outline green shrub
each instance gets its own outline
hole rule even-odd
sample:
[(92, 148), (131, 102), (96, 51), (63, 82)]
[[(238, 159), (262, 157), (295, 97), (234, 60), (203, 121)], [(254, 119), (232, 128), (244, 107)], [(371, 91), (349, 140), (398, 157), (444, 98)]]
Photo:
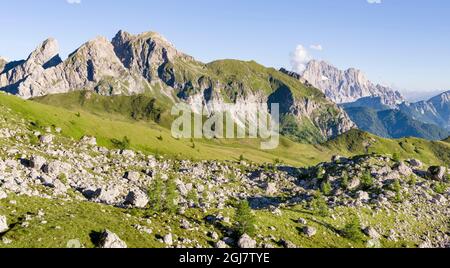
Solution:
[(178, 208), (178, 194), (177, 185), (176, 185), (174, 176), (171, 175), (166, 182), (165, 201), (164, 210), (171, 214), (175, 214), (177, 212)]
[(341, 183), (341, 187), (345, 190), (348, 189), (349, 185), (349, 176), (347, 171), (344, 171), (342, 175)]
[(328, 196), (330, 195), (332, 191), (332, 187), (330, 182), (328, 181), (324, 181), (321, 185), (321, 190), (324, 195)]
[(158, 213), (163, 211), (164, 205), (163, 200), (164, 202), (164, 183), (162, 179), (158, 176), (153, 180), (153, 181), (150, 186), (148, 191), (148, 195), (150, 207), (151, 210)]
[(238, 235), (241, 235), (246, 234), (252, 237), (255, 233), (255, 222), (256, 220), (254, 215), (253, 214), (249, 204), (248, 201), (244, 200), (244, 201), (239, 202), (237, 206), (235, 215), (236, 227), (236, 231)]
[(444, 194), (447, 191), (448, 187), (446, 183), (442, 182), (437, 182), (436, 184), (435, 182), (433, 189), (436, 193), (440, 194)]
[(392, 158), (395, 162), (399, 162), (400, 161), (400, 157), (399, 153), (395, 152), (393, 155), (393, 158)]
[(325, 198), (319, 193), (320, 194), (317, 194), (311, 202), (311, 207), (316, 214), (322, 217), (326, 217), (329, 216), (329, 210), (328, 205), (326, 202)]
[(362, 233), (361, 224), (359, 218), (355, 215), (353, 215), (350, 220), (345, 226), (342, 231), (342, 235), (346, 238), (356, 242), (364, 239), (364, 234)]
[(370, 189), (374, 184), (374, 180), (370, 172), (371, 171), (366, 171), (363, 175), (361, 179), (361, 183), (364, 189)]
[(130, 139), (126, 136), (125, 135), (122, 139), (122, 140), (115, 139), (111, 139), (111, 142), (112, 144), (116, 149), (125, 150), (130, 148), (131, 143)]

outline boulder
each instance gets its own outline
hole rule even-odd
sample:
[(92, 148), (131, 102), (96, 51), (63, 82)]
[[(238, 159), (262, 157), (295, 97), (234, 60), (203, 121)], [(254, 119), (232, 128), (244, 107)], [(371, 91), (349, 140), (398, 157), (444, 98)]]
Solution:
[(394, 170), (399, 172), (400, 175), (405, 176), (410, 176), (413, 172), (413, 170), (403, 162), (399, 162), (394, 166)]
[(82, 137), (80, 142), (83, 144), (92, 146), (96, 146), (97, 144), (96, 138), (91, 136), (84, 136)]
[(256, 241), (251, 238), (251, 237), (246, 234), (243, 234), (238, 241), (238, 247), (241, 248), (249, 248), (251, 249), (256, 248)]
[(37, 170), (43, 169), (42, 168), (45, 164), (46, 163), (46, 159), (44, 157), (37, 155), (33, 155), (30, 160), (30, 167)]
[(125, 174), (125, 176), (126, 178), (131, 181), (136, 182), (140, 179), (140, 173), (135, 171), (130, 171)]
[(431, 166), (428, 170), (428, 177), (433, 180), (438, 181), (443, 181), (447, 179), (447, 175), (446, 174), (447, 170), (445, 167), (441, 166)]
[(278, 191), (278, 190), (275, 183), (268, 183), (265, 190), (267, 195), (271, 196), (276, 194)]
[(381, 237), (379, 233), (372, 227), (368, 227), (363, 230), (364, 234), (365, 234), (369, 237), (373, 239), (379, 239)]
[(226, 242), (225, 242), (222, 240), (221, 240), (216, 243), (215, 244), (215, 248), (223, 249), (225, 248), (229, 248), (229, 247)]
[(283, 248), (294, 249), (292, 248), (297, 248), (297, 246), (293, 243), (290, 241), (282, 239), (282, 241), (281, 239), (279, 243)]
[(119, 238), (116, 234), (108, 230), (105, 230), (101, 235), (99, 243), (99, 247), (102, 248), (127, 248), (127, 247), (126, 243)]
[(117, 202), (117, 198), (120, 196), (121, 192), (119, 188), (114, 186), (110, 186), (106, 187), (97, 189), (93, 195), (93, 196), (98, 202), (107, 204), (112, 205), (113, 205)]
[(0, 234), (6, 232), (9, 228), (8, 226), (6, 217), (2, 215), (0, 215)]
[(359, 179), (358, 178), (354, 178), (350, 180), (348, 187), (349, 190), (353, 190), (359, 187), (361, 183)]
[(39, 139), (41, 144), (51, 144), (53, 141), (54, 136), (52, 135), (41, 135)]
[(173, 237), (171, 233), (168, 234), (163, 237), (163, 239), (164, 243), (169, 246), (173, 245)]
[(423, 163), (419, 160), (415, 159), (411, 159), (409, 160), (408, 161), (408, 162), (412, 167), (419, 168), (423, 166)]
[(344, 159), (344, 157), (339, 155), (334, 155), (333, 157), (332, 155), (331, 161), (333, 162), (337, 162), (343, 159)]
[(370, 200), (370, 197), (368, 193), (364, 191), (358, 191), (356, 194), (357, 199), (360, 201), (366, 202)]
[(62, 173), (67, 173), (70, 171), (71, 167), (69, 164), (58, 161), (52, 161), (48, 163), (49, 164), (43, 166), (43, 171), (48, 174), (51, 175), (59, 175)]
[(126, 205), (130, 205), (134, 207), (141, 208), (145, 208), (149, 202), (147, 194), (140, 190), (134, 190), (129, 192), (125, 199), (125, 203)]
[(1, 189), (0, 190), (0, 200), (5, 199), (8, 197), (7, 193)]
[(309, 226), (305, 226), (307, 227), (304, 227), (302, 231), (303, 231), (304, 234), (308, 237), (313, 237), (317, 232), (317, 230), (313, 227)]

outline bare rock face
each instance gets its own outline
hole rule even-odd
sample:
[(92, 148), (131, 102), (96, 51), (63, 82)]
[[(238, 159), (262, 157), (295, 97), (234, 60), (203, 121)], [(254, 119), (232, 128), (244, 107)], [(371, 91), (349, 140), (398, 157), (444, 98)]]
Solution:
[(8, 62), (5, 58), (1, 57), (0, 58), (0, 74), (2, 73), (5, 67)]
[(142, 92), (143, 88), (138, 78), (135, 79), (116, 56), (112, 45), (105, 37), (99, 37), (86, 43), (73, 53), (62, 63), (53, 68), (50, 68), (40, 73), (34, 73), (23, 81), (18, 87), (18, 95), (25, 98), (47, 95), (47, 94), (64, 93), (79, 89), (94, 89), (99, 93), (105, 95), (128, 94), (132, 92)]
[[(57, 42), (54, 38), (49, 38), (39, 45), (29, 56), (27, 60), (15, 63), (15, 66), (8, 70), (3, 70), (0, 76), (0, 88), (7, 88), (7, 91), (11, 91), (13, 93), (17, 93), (16, 84), (21, 83), (28, 77), (32, 75), (38, 76), (42, 74), (46, 70), (44, 69), (50, 68), (59, 64), (61, 60), (58, 54), (59, 52), (59, 47)], [(4, 63), (2, 69), (5, 67), (6, 63)]]
[(370, 81), (367, 78), (362, 71), (353, 68), (343, 71), (323, 61), (314, 61), (309, 62), (301, 78), (307, 81), (317, 88), (323, 91), (327, 97), (337, 103), (344, 103), (353, 102), (361, 98), (368, 97), (381, 97), (383, 103), (389, 106), (394, 106), (405, 101), (400, 93), (382, 85), (374, 84)]

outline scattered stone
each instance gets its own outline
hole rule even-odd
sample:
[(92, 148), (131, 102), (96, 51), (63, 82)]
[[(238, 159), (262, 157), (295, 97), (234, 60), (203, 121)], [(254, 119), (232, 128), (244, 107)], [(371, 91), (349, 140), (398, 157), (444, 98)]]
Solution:
[(129, 180), (135, 182), (137, 182), (140, 178), (140, 173), (135, 171), (130, 171), (126, 173), (125, 177)]
[(379, 233), (372, 227), (368, 227), (363, 230), (363, 231), (367, 236), (373, 239), (379, 239), (381, 237)]
[(428, 170), (428, 175), (430, 179), (437, 181), (444, 181), (446, 178), (446, 168), (441, 166), (431, 166)]
[(394, 166), (394, 170), (399, 172), (400, 175), (405, 176), (409, 176), (414, 173), (413, 172), (411, 168), (407, 166), (404, 162), (399, 162)]
[(171, 246), (173, 245), (173, 237), (171, 233), (168, 234), (163, 237), (163, 241), (166, 245)]
[(370, 200), (370, 197), (368, 193), (364, 191), (358, 191), (356, 194), (357, 199), (361, 201), (366, 202)]
[(84, 144), (92, 146), (96, 146), (97, 144), (96, 138), (91, 136), (83, 136), (81, 140), (81, 143)]
[(297, 221), (299, 224), (306, 225), (307, 223), (307, 221), (305, 219), (301, 218), (300, 217)]
[(130, 205), (137, 208), (145, 208), (149, 202), (147, 194), (140, 190), (133, 190), (135, 191), (130, 191), (125, 200), (125, 204), (128, 205)]
[(0, 200), (5, 199), (8, 197), (7, 193), (1, 189), (0, 190)]
[(354, 178), (350, 180), (348, 187), (349, 190), (353, 190), (359, 187), (361, 182), (360, 181), (358, 178)]
[(219, 241), (215, 243), (215, 248), (221, 248), (219, 249), (229, 248), (229, 247), (226, 242), (225, 242), (222, 240)]
[(280, 240), (279, 244), (284, 248), (288, 248), (293, 249), (298, 247), (293, 243), (290, 241), (282, 239), (283, 240)]
[(9, 228), (8, 226), (6, 217), (2, 215), (0, 215), (0, 234), (6, 232)]
[(99, 247), (102, 248), (127, 248), (127, 247), (126, 243), (119, 238), (116, 234), (108, 230), (105, 230), (101, 235), (99, 243)]
[(44, 157), (37, 155), (33, 155), (30, 160), (30, 167), (33, 168), (37, 170), (41, 170), (42, 168), (46, 163), (46, 159)]
[(317, 232), (318, 231), (314, 228), (315, 227), (307, 226), (303, 228), (303, 233), (308, 237), (313, 237)]
[(53, 141), (54, 136), (52, 135), (41, 135), (39, 139), (41, 144), (51, 144)]
[(268, 183), (266, 187), (266, 191), (265, 189), (267, 195), (271, 196), (275, 195), (278, 191), (275, 183)]
[(423, 166), (423, 163), (419, 160), (415, 159), (411, 159), (409, 160), (408, 161), (408, 162), (412, 167), (419, 168)]
[(248, 248), (253, 249), (251, 248), (256, 248), (256, 241), (251, 238), (251, 237), (246, 234), (243, 234), (238, 241), (238, 247), (241, 248)]

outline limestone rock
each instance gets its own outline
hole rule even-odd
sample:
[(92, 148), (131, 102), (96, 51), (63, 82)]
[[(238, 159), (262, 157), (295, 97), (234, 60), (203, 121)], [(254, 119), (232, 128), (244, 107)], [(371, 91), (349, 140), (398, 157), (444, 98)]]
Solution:
[(119, 238), (116, 234), (108, 230), (105, 230), (101, 235), (99, 245), (100, 248), (127, 248), (127, 247), (126, 243)]
[(246, 234), (243, 234), (238, 241), (238, 247), (241, 248), (248, 248), (253, 249), (251, 248), (256, 248), (256, 241), (251, 238), (251, 237)]

